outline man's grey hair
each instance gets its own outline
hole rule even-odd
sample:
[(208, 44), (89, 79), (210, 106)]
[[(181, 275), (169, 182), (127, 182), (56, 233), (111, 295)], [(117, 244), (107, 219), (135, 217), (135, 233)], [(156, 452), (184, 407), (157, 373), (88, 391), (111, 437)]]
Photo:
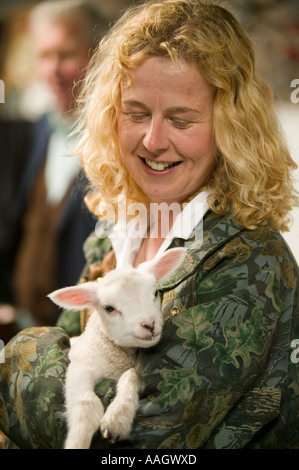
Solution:
[(109, 26), (107, 21), (93, 5), (81, 0), (49, 0), (39, 4), (32, 9), (30, 16), (30, 25), (32, 29), (44, 21), (68, 21), (74, 17), (79, 17), (82, 21), (82, 32), (90, 44), (94, 46), (99, 39), (107, 32)]

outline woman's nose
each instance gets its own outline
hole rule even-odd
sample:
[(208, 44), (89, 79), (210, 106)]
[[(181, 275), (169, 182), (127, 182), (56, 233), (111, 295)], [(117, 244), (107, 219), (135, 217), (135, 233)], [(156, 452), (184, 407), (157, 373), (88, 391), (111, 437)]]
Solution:
[(149, 152), (154, 153), (158, 153), (167, 149), (168, 145), (168, 141), (166, 128), (165, 124), (162, 120), (158, 119), (152, 118), (147, 127), (146, 130), (143, 141), (144, 146)]

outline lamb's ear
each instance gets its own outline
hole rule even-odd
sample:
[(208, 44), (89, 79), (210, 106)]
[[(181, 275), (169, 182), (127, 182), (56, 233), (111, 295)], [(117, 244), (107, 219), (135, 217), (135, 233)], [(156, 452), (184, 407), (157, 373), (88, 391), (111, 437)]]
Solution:
[(95, 282), (86, 282), (88, 283), (80, 284), (75, 286), (59, 289), (55, 291), (48, 295), (48, 296), (53, 302), (62, 307), (67, 309), (90, 308), (95, 306), (98, 301), (96, 294), (97, 286)]
[(182, 248), (173, 248), (165, 252), (156, 260), (151, 261), (145, 264), (146, 269), (150, 272), (153, 273), (158, 281), (161, 281), (168, 277), (172, 273), (181, 265), (186, 255), (186, 249)]

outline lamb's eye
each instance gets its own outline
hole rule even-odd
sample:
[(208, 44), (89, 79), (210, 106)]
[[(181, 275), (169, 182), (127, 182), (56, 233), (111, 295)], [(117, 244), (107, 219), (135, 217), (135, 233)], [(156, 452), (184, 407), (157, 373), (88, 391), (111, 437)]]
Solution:
[(107, 313), (110, 313), (114, 311), (115, 310), (114, 307), (113, 307), (109, 305), (105, 306), (104, 308)]
[(159, 291), (157, 289), (154, 294), (154, 295), (156, 299), (159, 295)]

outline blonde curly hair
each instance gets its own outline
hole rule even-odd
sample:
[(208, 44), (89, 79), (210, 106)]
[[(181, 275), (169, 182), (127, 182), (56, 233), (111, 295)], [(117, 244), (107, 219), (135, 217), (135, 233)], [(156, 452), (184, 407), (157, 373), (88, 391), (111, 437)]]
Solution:
[(274, 109), (272, 91), (256, 73), (254, 52), (250, 38), (233, 15), (221, 5), (199, 0), (163, 0), (149, 2), (129, 8), (102, 41), (92, 59), (78, 107), (79, 115), (78, 129), (81, 134), (80, 147), (82, 165), (93, 187), (87, 199), (87, 204), (92, 205), (98, 198), (116, 206), (119, 195), (125, 195), (128, 203), (135, 201), (146, 202), (146, 197), (124, 167), (119, 153), (116, 116), (120, 101), (120, 82), (129, 71), (137, 67), (148, 56), (168, 57), (175, 61), (189, 61), (196, 64), (206, 80), (215, 90), (214, 109), (214, 138), (217, 150), (217, 163), (214, 171), (206, 185), (210, 190), (209, 203), (212, 211), (220, 215), (230, 210), (234, 220), (243, 226), (251, 228), (270, 222), (279, 230), (288, 230), (289, 212), (299, 201), (293, 184), (291, 173), (297, 167), (290, 155)]

